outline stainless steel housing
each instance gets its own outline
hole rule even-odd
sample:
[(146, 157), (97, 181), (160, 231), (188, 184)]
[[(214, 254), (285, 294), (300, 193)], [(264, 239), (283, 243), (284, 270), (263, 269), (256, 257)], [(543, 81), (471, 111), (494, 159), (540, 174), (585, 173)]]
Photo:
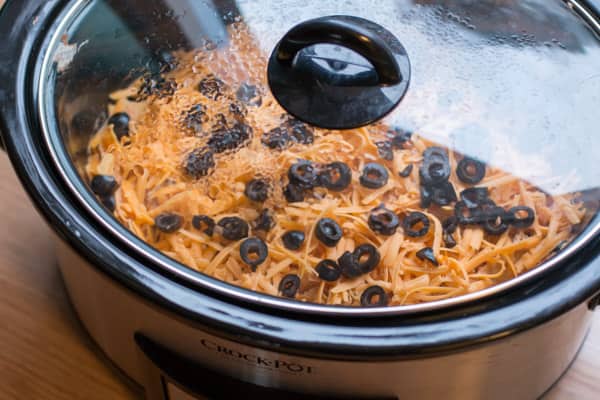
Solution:
[[(140, 333), (178, 354), (188, 357), (203, 367), (252, 384), (310, 395), (333, 396), (337, 398), (374, 399), (412, 399), (435, 400), (440, 398), (462, 400), (498, 399), (531, 400), (545, 392), (568, 367), (582, 344), (590, 327), (592, 311), (583, 303), (558, 317), (532, 329), (490, 342), (485, 345), (470, 344), (459, 350), (426, 357), (401, 357), (397, 359), (356, 361), (303, 356), (262, 349), (260, 344), (248, 345), (220, 337), (180, 319), (177, 315), (161, 309), (115, 283), (100, 273), (86, 260), (75, 254), (68, 246), (59, 242), (59, 264), (72, 301), (82, 322), (105, 354), (133, 379), (145, 386), (148, 400), (162, 400), (164, 387), (157, 370), (143, 356), (133, 340), (135, 334)], [(214, 382), (204, 380), (201, 372), (196, 372), (198, 382), (208, 391), (194, 394), (200, 396), (207, 395)], [(275, 361), (284, 366), (276, 368)]]

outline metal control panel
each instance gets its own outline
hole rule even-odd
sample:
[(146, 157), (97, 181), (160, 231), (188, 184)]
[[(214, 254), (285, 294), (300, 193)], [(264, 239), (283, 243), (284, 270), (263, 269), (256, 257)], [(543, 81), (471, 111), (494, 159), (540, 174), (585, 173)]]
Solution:
[[(264, 400), (353, 400), (396, 400), (396, 397), (373, 397), (367, 399), (363, 396), (359, 397), (348, 397), (313, 395), (302, 394), (271, 387), (262, 386), (238, 380), (209, 369), (199, 363), (177, 354), (152, 340), (143, 334), (137, 333), (135, 339), (139, 349), (140, 360), (146, 371), (146, 379), (145, 386), (147, 400), (221, 400), (230, 399), (241, 394), (247, 398), (260, 398)], [(275, 360), (284, 368), (285, 361)], [(305, 367), (299, 365), (293, 368)], [(264, 362), (273, 361), (264, 359)], [(309, 374), (306, 379), (310, 379)]]

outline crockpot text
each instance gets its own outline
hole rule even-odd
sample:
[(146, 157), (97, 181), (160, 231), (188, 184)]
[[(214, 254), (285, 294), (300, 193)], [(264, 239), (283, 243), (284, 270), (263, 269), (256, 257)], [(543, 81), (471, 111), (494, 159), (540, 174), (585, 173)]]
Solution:
[(313, 367), (292, 362), (276, 359), (271, 359), (251, 354), (241, 352), (216, 343), (206, 339), (202, 339), (201, 343), (204, 348), (208, 349), (235, 359), (243, 360), (245, 362), (261, 367), (283, 371), (294, 373), (300, 373), (311, 374), (313, 371)]

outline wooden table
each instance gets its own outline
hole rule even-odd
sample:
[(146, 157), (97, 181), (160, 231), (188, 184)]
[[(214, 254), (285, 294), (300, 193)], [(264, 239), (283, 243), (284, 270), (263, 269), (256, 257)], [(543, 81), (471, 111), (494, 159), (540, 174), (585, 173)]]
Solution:
[[(53, 239), (49, 228), (35, 211), (21, 187), (5, 155), (0, 153), (0, 220), (2, 224), (0, 231), (0, 395), (0, 399), (21, 400), (108, 400), (142, 399), (142, 395), (138, 388), (123, 377), (98, 351), (82, 328), (69, 304), (53, 255)], [(592, 400), (600, 398), (600, 311), (595, 317), (596, 322), (587, 342), (570, 370), (543, 400), (561, 400), (565, 399)]]

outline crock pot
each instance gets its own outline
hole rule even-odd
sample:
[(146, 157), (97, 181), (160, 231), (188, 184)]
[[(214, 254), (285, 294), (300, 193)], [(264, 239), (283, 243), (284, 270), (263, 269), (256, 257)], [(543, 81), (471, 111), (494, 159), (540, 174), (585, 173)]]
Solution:
[[(301, 1), (163, 0), (154, 2), (98, 0), (9, 0), (0, 13), (0, 126), (2, 142), (25, 189), (58, 237), (58, 261), (69, 295), (82, 322), (99, 347), (119, 368), (144, 387), (147, 399), (229, 398), (238, 395), (267, 398), (456, 399), (531, 399), (540, 396), (565, 372), (586, 337), (594, 310), (600, 302), (599, 219), (593, 215), (570, 244), (536, 268), (512, 280), (475, 293), (436, 302), (392, 307), (358, 308), (325, 306), (272, 297), (238, 288), (193, 271), (153, 249), (124, 228), (95, 199), (82, 172), (90, 136), (105, 122), (108, 93), (126, 86), (143, 71), (159, 67), (172, 51), (227, 41), (227, 24), (244, 19), (269, 54), (324, 42), (360, 51), (376, 68), (380, 79), (365, 100), (385, 91), (388, 103), (340, 119), (343, 104), (353, 99), (329, 87), (338, 103), (317, 117), (280, 92), (277, 100), (296, 117), (327, 127), (349, 127), (373, 122), (387, 114), (424, 134), (443, 131), (453, 138), (453, 146), (484, 159), (490, 148), (490, 131), (502, 129), (506, 138), (520, 142), (531, 163), (513, 166), (508, 158), (503, 167), (529, 180), (537, 168), (549, 168), (561, 182), (535, 182), (550, 192), (557, 189), (581, 192), (591, 207), (597, 207), (600, 178), (595, 165), (596, 111), (600, 102), (600, 3), (595, 0), (471, 0)], [(363, 19), (384, 27), (402, 44), (396, 47), (398, 74), (385, 75), (386, 58), (361, 42), (360, 30), (338, 32), (329, 25), (292, 30), (299, 24), (328, 16)], [(269, 71), (271, 86), (298, 96), (316, 95), (278, 71)], [(576, 170), (578, 179), (566, 179), (569, 170)]]

